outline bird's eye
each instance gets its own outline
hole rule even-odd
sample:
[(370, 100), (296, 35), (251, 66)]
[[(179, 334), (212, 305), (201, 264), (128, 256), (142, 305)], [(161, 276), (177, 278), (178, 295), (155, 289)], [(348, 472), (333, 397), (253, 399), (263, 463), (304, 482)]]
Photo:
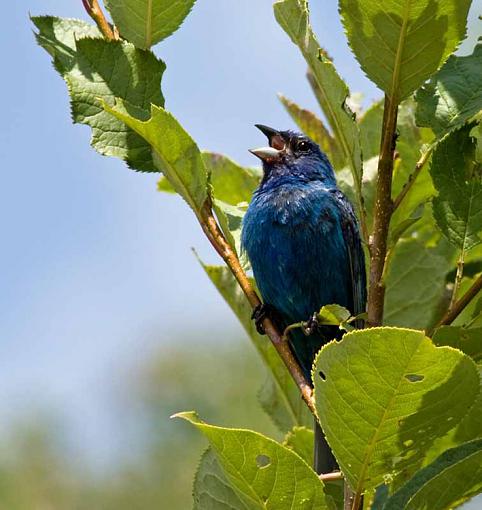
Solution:
[(297, 147), (297, 151), (302, 152), (308, 151), (309, 149), (309, 143), (306, 141), (302, 140), (298, 142)]

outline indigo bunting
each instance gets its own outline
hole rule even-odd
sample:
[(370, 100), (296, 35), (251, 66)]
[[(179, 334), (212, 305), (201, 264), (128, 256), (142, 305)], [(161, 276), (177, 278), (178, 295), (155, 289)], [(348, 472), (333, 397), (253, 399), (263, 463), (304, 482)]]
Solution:
[[(268, 138), (270, 146), (249, 151), (262, 160), (263, 176), (260, 185), (255, 191), (244, 218), (241, 242), (251, 264), (253, 274), (264, 303), (254, 315), (259, 327), (266, 313), (282, 329), (295, 322), (308, 321), (323, 305), (335, 303), (346, 307), (354, 316), (364, 312), (366, 300), (366, 278), (364, 256), (356, 218), (351, 204), (337, 186), (333, 169), (327, 157), (311, 139), (293, 131), (280, 131), (261, 125), (256, 125)], [(313, 359), (322, 345), (335, 338), (340, 338), (341, 332), (337, 326), (322, 326), (315, 323), (309, 335), (298, 329), (290, 333), (290, 346), (306, 377), (310, 382)], [(328, 472), (336, 468), (336, 463), (318, 424), (315, 425), (314, 469), (318, 472)]]

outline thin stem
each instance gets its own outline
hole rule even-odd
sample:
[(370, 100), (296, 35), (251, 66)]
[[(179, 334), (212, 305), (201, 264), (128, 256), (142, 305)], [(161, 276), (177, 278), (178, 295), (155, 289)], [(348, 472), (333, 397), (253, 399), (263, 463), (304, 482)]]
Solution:
[(318, 475), (320, 480), (324, 481), (322, 482), (329, 481), (334, 481), (338, 480), (343, 479), (343, 474), (339, 471), (334, 471), (334, 472), (323, 474)]
[(438, 323), (432, 330), (428, 332), (428, 336), (432, 336), (434, 330), (442, 326), (451, 324), (477, 295), (482, 289), (482, 273), (467, 291), (463, 295), (460, 299), (456, 301), (451, 308), (446, 313)]
[[(202, 228), (211, 243), (221, 257), (230, 269), (253, 309), (261, 304), (260, 298), (258, 297), (241, 265), (237, 255), (226, 240), (216, 220), (212, 211), (210, 198), (205, 203), (198, 218)], [(263, 321), (263, 327), (265, 332), (270, 339), (294, 380), (300, 391), (303, 399), (312, 413), (316, 416), (316, 413), (313, 396), (313, 391), (309, 383), (306, 379), (301, 368), (292, 353), (288, 343), (285, 341), (283, 336), (277, 329), (270, 319), (267, 316)]]
[(104, 37), (108, 40), (115, 40), (119, 38), (117, 31), (111, 27), (106, 18), (97, 0), (82, 0), (83, 5), (90, 17), (94, 20)]
[(459, 290), (463, 275), (464, 265), (464, 258), (465, 252), (463, 249), (457, 262), (457, 267), (451, 299), (449, 306), (448, 311), (451, 311), (456, 301), (457, 295)]
[(407, 181), (404, 185), (402, 189), (394, 200), (393, 205), (393, 212), (399, 207), (408, 194), (420, 173), (422, 169), (430, 157), (433, 151), (435, 144), (427, 149), (422, 155), (416, 164), (413, 172), (409, 176)]
[(398, 108), (398, 102), (386, 95), (385, 99), (381, 146), (378, 170), (376, 195), (374, 208), (373, 233), (370, 239), (370, 270), (368, 304), (368, 326), (378, 326), (382, 324), (384, 304), (385, 288), (383, 280), (384, 269), (387, 252), (387, 241), (390, 221), (393, 211), (393, 203), (391, 197), (392, 181)]

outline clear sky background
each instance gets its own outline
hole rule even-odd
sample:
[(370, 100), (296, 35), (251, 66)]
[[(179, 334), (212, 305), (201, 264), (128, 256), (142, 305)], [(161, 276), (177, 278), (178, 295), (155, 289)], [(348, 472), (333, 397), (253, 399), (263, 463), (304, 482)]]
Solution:
[[(0, 290), (0, 429), (44, 407), (70, 422), (73, 439), (93, 462), (107, 463), (125, 440), (126, 426), (119, 425), (116, 398), (125, 388), (136, 384), (136, 367), (174, 337), (179, 338), (185, 317), (210, 329), (220, 343), (240, 336), (241, 328), (202, 271), (190, 248), (194, 246), (208, 261), (216, 261), (187, 207), (177, 198), (155, 192), (156, 176), (133, 173), (119, 160), (100, 156), (89, 147), (90, 128), (71, 124), (66, 86), (51, 66), (49, 56), (35, 43), (27, 13), (86, 18), (79, 0), (34, 0), (2, 4), (1, 26), (3, 69), (0, 90), (3, 101), (0, 143), (2, 182), (0, 189), (0, 231), (2, 236)], [(261, 123), (285, 129), (295, 127), (275, 96), (279, 91), (306, 107), (317, 109), (304, 76), (305, 65), (297, 50), (274, 20), (271, 0), (199, 0), (180, 30), (154, 48), (156, 53), (168, 63), (162, 86), (167, 106), (203, 148), (221, 152), (248, 166), (257, 163), (247, 150), (265, 142), (253, 124)], [(363, 92), (366, 104), (382, 95), (363, 75), (349, 50), (338, 18), (336, 0), (312, 0), (312, 21), (321, 44), (328, 50), (353, 92)], [(480, 30), (475, 19), (482, 11), (482, 0), (473, 1), (470, 26), (471, 41), (462, 50), (469, 53)]]

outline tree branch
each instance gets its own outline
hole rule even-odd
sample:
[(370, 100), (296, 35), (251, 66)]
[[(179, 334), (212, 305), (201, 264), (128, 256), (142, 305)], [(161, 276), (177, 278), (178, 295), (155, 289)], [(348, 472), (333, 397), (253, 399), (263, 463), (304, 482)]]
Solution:
[(393, 168), (396, 139), (396, 131), (398, 108), (398, 102), (393, 98), (389, 98), (386, 94), (385, 98), (380, 155), (378, 169), (376, 195), (374, 208), (373, 233), (370, 239), (370, 269), (368, 303), (368, 326), (378, 326), (382, 324), (384, 304), (385, 288), (383, 280), (384, 267), (387, 250), (387, 241), (390, 221), (393, 211), (393, 203), (391, 197)]
[(397, 209), (408, 194), (420, 173), (422, 169), (430, 157), (433, 151), (435, 143), (424, 152), (416, 164), (413, 172), (409, 176), (407, 181), (398, 195), (395, 199), (393, 203), (393, 212)]
[(427, 334), (430, 336), (432, 336), (434, 330), (442, 326), (446, 325), (450, 325), (460, 314), (466, 307), (477, 295), (482, 289), (482, 273), (472, 285), (459, 300), (457, 300), (449, 310), (445, 314), (435, 327)]
[[(199, 220), (202, 228), (211, 243), (217, 252), (229, 267), (253, 309), (261, 304), (260, 298), (258, 297), (241, 265), (237, 255), (226, 240), (220, 229), (212, 211), (210, 199), (207, 199), (203, 207)], [(306, 379), (298, 363), (294, 357), (288, 344), (283, 336), (277, 329), (268, 317), (263, 320), (264, 330), (279, 354), (299, 389), (302, 397), (312, 413), (316, 416), (316, 412), (312, 393), (312, 387)]]
[(101, 32), (107, 40), (117, 40), (119, 37), (117, 31), (111, 27), (106, 18), (97, 0), (82, 0), (83, 5), (90, 17), (94, 20), (98, 27)]

